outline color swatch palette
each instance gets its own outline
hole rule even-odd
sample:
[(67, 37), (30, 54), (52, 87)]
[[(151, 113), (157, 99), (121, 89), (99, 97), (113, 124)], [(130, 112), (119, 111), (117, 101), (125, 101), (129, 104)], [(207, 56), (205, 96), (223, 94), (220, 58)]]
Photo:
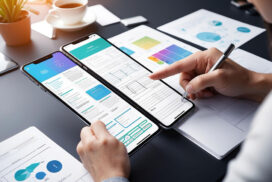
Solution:
[(148, 50), (159, 44), (160, 44), (160, 42), (147, 36), (144, 36), (144, 37), (132, 43), (133, 44), (143, 49)]
[(159, 64), (165, 64), (163, 63), (172, 64), (175, 62), (185, 58), (193, 53), (180, 47), (176, 45), (172, 45), (156, 53), (149, 57), (147, 58)]

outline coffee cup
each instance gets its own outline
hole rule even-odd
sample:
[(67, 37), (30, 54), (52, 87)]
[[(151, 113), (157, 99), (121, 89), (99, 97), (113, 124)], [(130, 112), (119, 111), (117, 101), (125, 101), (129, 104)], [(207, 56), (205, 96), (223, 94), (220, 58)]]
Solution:
[(80, 22), (84, 17), (86, 13), (88, 4), (88, 0), (55, 0), (53, 4), (53, 8), (54, 9), (50, 10), (50, 15), (61, 19), (64, 24), (68, 25), (72, 25)]

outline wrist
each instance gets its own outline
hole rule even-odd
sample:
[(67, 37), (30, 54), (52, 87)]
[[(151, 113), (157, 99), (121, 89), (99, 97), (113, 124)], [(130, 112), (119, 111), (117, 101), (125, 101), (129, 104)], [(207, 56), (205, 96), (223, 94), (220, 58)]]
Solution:
[(106, 174), (105, 172), (103, 176), (101, 176), (96, 180), (95, 181), (99, 182), (103, 181), (103, 182), (108, 180), (106, 179), (118, 178), (122, 178), (127, 179), (128, 177), (129, 176), (124, 173), (119, 171), (114, 172), (116, 171), (112, 171), (107, 173)]
[(250, 80), (249, 78), (249, 83), (248, 85), (246, 95), (245, 93), (244, 98), (255, 101), (260, 102), (263, 100), (270, 91), (272, 88), (272, 74), (266, 74), (254, 72), (250, 72), (249, 74)]
[(122, 177), (111, 177), (113, 178), (109, 178), (102, 181), (103, 182), (128, 182), (130, 181), (126, 178)]

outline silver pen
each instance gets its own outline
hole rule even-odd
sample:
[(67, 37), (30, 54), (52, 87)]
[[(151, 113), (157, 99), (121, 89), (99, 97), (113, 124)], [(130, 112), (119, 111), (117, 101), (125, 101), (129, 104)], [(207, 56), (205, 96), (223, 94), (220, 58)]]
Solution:
[[(219, 68), (225, 60), (227, 60), (228, 57), (235, 48), (235, 45), (234, 44), (230, 44), (230, 45), (220, 58), (219, 58), (209, 71), (208, 73), (213, 71)], [(182, 99), (187, 98), (188, 94), (189, 93), (185, 90), (184, 96), (183, 96), (184, 98)]]

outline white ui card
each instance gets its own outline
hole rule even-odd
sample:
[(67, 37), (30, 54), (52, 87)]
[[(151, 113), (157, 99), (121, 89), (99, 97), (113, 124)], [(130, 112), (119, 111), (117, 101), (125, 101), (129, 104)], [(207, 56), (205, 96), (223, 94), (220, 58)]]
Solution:
[(215, 47), (223, 51), (232, 43), (237, 47), (238, 47), (247, 42), (266, 30), (242, 22), (217, 14), (204, 9), (200, 9), (200, 10), (161, 26), (158, 29), (165, 32), (175, 36), (186, 40), (201, 46), (205, 48)]
[(93, 181), (91, 177), (80, 162), (51, 140), (45, 135), (35, 127), (31, 127), (0, 143), (0, 182), (14, 182), (18, 181), (31, 182), (37, 181), (58, 182), (62, 181), (69, 182), (78, 182)]
[[(135, 28), (111, 38), (108, 40), (111, 42), (121, 49), (121, 50), (135, 59), (147, 68), (153, 72), (157, 71), (166, 67), (180, 60), (185, 58), (199, 50), (187, 44), (181, 42), (145, 25), (142, 25)], [(175, 89), (183, 93), (184, 91), (179, 85), (179, 77), (180, 76), (176, 75), (163, 80)]]

